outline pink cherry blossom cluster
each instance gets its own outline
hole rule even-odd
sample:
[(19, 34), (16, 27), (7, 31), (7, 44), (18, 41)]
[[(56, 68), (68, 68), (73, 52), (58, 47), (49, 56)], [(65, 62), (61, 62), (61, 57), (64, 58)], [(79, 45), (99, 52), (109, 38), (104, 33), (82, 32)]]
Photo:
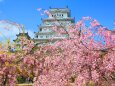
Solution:
[[(111, 77), (115, 71), (115, 49), (114, 51), (115, 45), (112, 39), (111, 38), (111, 34), (107, 32), (109, 31), (107, 30), (105, 30), (103, 26), (97, 28), (101, 28), (101, 31), (100, 29), (96, 29), (96, 35), (102, 36), (102, 39), (104, 35), (104, 41), (107, 43), (95, 41), (95, 35), (92, 31), (96, 26), (100, 26), (100, 23), (95, 20), (95, 19), (90, 22), (91, 24), (91, 26), (87, 27), (84, 26), (84, 21), (85, 20), (90, 20), (91, 18), (87, 17), (89, 18), (82, 18), (85, 19), (77, 23), (75, 28), (70, 28), (68, 32), (69, 36), (69, 38), (57, 42), (53, 45), (48, 47), (47, 45), (46, 50), (47, 56), (45, 57), (44, 68), (40, 75), (35, 83), (36, 86), (43, 86), (47, 84), (47, 86), (65, 86), (69, 84), (67, 83), (74, 83), (75, 86), (81, 86), (85, 85), (87, 86), (91, 84), (98, 86), (100, 86), (104, 85), (104, 86), (113, 84), (113, 78)], [(71, 79), (74, 74), (74, 81), (71, 80)], [(105, 82), (110, 82), (108, 83)]]
[(17, 58), (13, 55), (7, 55), (7, 53), (2, 52), (0, 55), (0, 86), (5, 86), (7, 84), (10, 86), (16, 86), (16, 80), (17, 74), (15, 73), (16, 71), (16, 65), (14, 65), (14, 60)]
[[(89, 17), (83, 17), (82, 20), (78, 21), (75, 26), (76, 27), (69, 27), (67, 32), (66, 30), (66, 33), (68, 34), (68, 38), (66, 38), (60, 41), (60, 40), (56, 42), (52, 45), (40, 46), (35, 45), (33, 41), (22, 37), (20, 41), (20, 45), (21, 49), (19, 51), (13, 52), (8, 51), (8, 46), (7, 48), (3, 48), (3, 46), (0, 46), (0, 85), (3, 86), (7, 85), (12, 86), (16, 86), (17, 81), (16, 80), (17, 76), (22, 75), (33, 79), (33, 85), (36, 86), (72, 86), (72, 84), (75, 86), (88, 86), (92, 85), (99, 86), (114, 86), (115, 80), (114, 81), (115, 65), (115, 40), (111, 38), (111, 33), (114, 34), (110, 31), (109, 31), (102, 26), (100, 24), (98, 21)], [(56, 31), (62, 35), (65, 30), (60, 30), (60, 28), (58, 32), (58, 28), (56, 25), (56, 28), (52, 28)], [(85, 21), (88, 21), (86, 20), (90, 21), (91, 26), (86, 26)], [(95, 40), (100, 38), (104, 39), (103, 40), (97, 41)], [(99, 36), (99, 38), (94, 37)], [(42, 9), (37, 9), (40, 10)]]

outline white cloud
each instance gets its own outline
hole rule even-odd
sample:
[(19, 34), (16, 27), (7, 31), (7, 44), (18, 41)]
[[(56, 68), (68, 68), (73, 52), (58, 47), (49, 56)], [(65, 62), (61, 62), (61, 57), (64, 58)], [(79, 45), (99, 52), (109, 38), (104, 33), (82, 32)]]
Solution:
[(11, 24), (6, 21), (2, 20), (1, 22), (0, 20), (0, 41), (2, 39), (3, 40), (7, 38), (11, 38), (13, 40), (15, 37), (16, 39), (16, 34), (20, 33), (19, 32), (19, 30), (17, 26)]
[[(16, 39), (16, 34), (19, 34), (19, 30), (21, 26), (19, 24), (5, 20), (1, 20), (0, 23), (0, 40), (6, 40), (6, 38), (10, 38), (12, 40)], [(34, 33), (30, 30), (25, 30), (25, 32), (28, 32), (31, 38), (32, 37), (33, 38), (34, 37)]]

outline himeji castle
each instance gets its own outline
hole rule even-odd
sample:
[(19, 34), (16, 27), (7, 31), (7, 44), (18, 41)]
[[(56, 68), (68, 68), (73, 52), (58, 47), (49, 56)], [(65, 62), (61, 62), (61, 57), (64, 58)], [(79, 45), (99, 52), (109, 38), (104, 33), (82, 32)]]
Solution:
[[(35, 34), (35, 36), (32, 40), (28, 33), (20, 33), (17, 35), (17, 39), (15, 40), (14, 41), (18, 43), (21, 37), (24, 36), (28, 39), (34, 41), (35, 44), (40, 45), (52, 44), (58, 40), (65, 39), (63, 38), (68, 38), (68, 34), (66, 33), (59, 35), (58, 34), (54, 29), (55, 28), (61, 30), (59, 29), (63, 29), (67, 31), (68, 31), (69, 27), (68, 29), (68, 26), (73, 27), (75, 26), (75, 18), (72, 18), (71, 16), (71, 12), (69, 8), (68, 7), (64, 8), (49, 8), (48, 12), (51, 14), (46, 18), (42, 19), (42, 25), (41, 23), (38, 27), (38, 32), (33, 33)], [(111, 38), (114, 39), (115, 39), (115, 31), (108, 30), (111, 34)]]
[[(74, 26), (75, 24), (74, 25), (75, 21), (75, 18), (71, 18), (71, 12), (69, 8), (67, 7), (65, 8), (49, 8), (48, 13), (49, 11), (50, 15), (48, 15), (48, 18), (42, 19), (42, 25), (41, 23), (38, 27), (39, 31), (37, 32), (35, 32), (35, 38), (32, 40), (37, 44), (43, 44), (41, 45), (48, 43), (50, 44), (51, 42), (51, 44), (58, 40), (63, 39), (68, 37), (68, 34), (66, 33), (59, 36), (55, 30), (54, 32), (54, 27), (56, 27), (58, 29), (63, 29), (67, 31), (68, 30), (68, 26)], [(53, 39), (52, 41), (48, 41), (51, 39), (53, 38)]]

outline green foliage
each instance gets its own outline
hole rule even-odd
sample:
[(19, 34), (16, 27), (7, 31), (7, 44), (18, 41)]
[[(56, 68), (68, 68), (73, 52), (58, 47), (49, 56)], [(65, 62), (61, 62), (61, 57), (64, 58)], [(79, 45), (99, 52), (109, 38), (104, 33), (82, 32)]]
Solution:
[(93, 81), (89, 81), (88, 86), (95, 86), (95, 83)]
[(26, 82), (26, 78), (22, 76), (18, 76), (17, 79), (18, 83), (25, 83)]
[(112, 75), (112, 78), (115, 82), (115, 71)]

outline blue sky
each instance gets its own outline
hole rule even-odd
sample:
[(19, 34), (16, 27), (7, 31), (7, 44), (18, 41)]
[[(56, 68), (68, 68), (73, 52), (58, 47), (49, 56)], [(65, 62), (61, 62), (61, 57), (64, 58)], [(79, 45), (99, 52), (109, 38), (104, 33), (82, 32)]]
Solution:
[[(76, 21), (80, 20), (83, 16), (89, 16), (96, 19), (103, 25), (109, 28), (110, 29), (114, 28), (113, 22), (115, 21), (115, 0), (0, 0), (0, 21), (3, 20), (9, 20), (13, 22), (16, 22), (20, 24), (24, 24), (26, 28), (26, 30), (31, 34), (29, 35), (33, 35), (33, 32), (38, 31), (37, 24), (38, 26), (41, 22), (41, 18), (44, 18), (40, 14), (36, 9), (38, 8), (42, 8), (47, 9), (51, 6), (51, 7), (62, 8), (67, 6), (71, 9), (71, 13), (72, 17), (75, 17)], [(7, 36), (12, 37), (17, 33), (18, 33), (18, 30), (13, 30), (12, 33), (10, 31), (6, 32), (3, 30), (3, 26), (8, 25), (6, 24), (5, 24), (0, 27), (0, 32), (4, 33), (6, 35), (7, 33)], [(14, 29), (17, 27), (13, 27)], [(2, 24), (1, 22), (0, 25)]]

